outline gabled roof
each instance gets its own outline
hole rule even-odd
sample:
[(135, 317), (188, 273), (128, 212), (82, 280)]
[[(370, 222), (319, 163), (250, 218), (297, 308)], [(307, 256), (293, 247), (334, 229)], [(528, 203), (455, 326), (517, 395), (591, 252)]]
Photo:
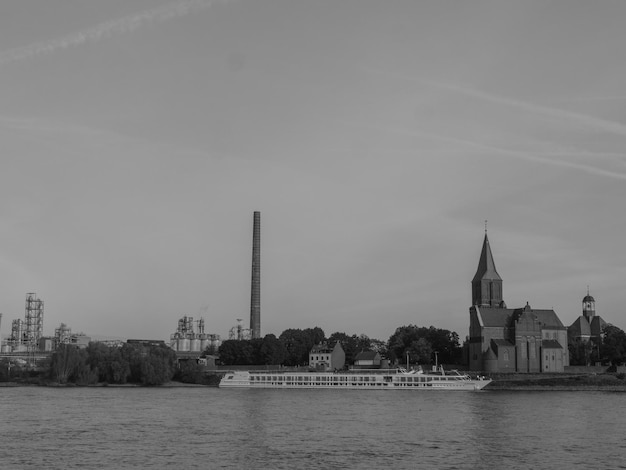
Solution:
[(380, 359), (380, 355), (378, 352), (374, 351), (361, 351), (356, 355), (355, 360), (355, 361), (366, 360), (371, 360)]
[(508, 327), (511, 322), (511, 317), (514, 311), (512, 309), (492, 307), (490, 308), (483, 308), (476, 306), (476, 310), (483, 327)]
[(561, 321), (554, 310), (550, 309), (551, 310), (533, 310), (538, 319), (543, 325), (545, 327), (549, 327), (562, 329), (565, 328)]
[(590, 327), (590, 331), (592, 335), (597, 336), (601, 335), (603, 330), (606, 325), (606, 322), (599, 316), (594, 316), (591, 321)]
[(490, 247), (489, 241), (486, 232), (477, 270), (472, 282), (480, 281), (481, 279), (502, 280), (497, 272)]
[(542, 348), (545, 349), (563, 349), (559, 342), (555, 340), (543, 340), (542, 343)]
[(589, 323), (585, 317), (581, 315), (576, 319), (568, 329), (568, 332), (570, 336), (578, 337), (583, 336), (591, 336), (591, 331)]
[(474, 307), (484, 327), (511, 327), (513, 320), (519, 319), (522, 314), (531, 315), (538, 320), (543, 328), (566, 329), (553, 309), (544, 309), (536, 310), (532, 309), (528, 306), (516, 309), (500, 308), (493, 307), (489, 308), (482, 308), (478, 306)]
[(517, 321), (520, 317), (525, 314), (529, 314), (535, 317), (542, 325), (542, 327), (555, 328), (560, 329), (564, 329), (564, 326), (553, 309), (532, 309), (527, 302), (526, 307), (522, 308), (515, 309), (514, 313), (514, 317)]

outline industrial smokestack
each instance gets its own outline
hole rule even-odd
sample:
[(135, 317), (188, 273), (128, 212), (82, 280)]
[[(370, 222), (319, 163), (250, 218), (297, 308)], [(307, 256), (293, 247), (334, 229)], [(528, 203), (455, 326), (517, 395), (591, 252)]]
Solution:
[(260, 316), (260, 235), (260, 212), (255, 211), (253, 217), (253, 232), (252, 255), (252, 268), (251, 291), (250, 327), (251, 335), (253, 339), (261, 337), (260, 324), (261, 323)]

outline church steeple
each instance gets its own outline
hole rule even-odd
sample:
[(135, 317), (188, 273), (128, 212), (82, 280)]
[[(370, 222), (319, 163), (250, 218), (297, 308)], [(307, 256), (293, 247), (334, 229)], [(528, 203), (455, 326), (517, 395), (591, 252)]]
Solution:
[(595, 300), (589, 293), (589, 287), (587, 287), (587, 295), (583, 299), (582, 304), (583, 316), (587, 319), (590, 323), (595, 315)]
[(485, 235), (481, 253), (477, 270), (472, 282), (472, 304), (484, 307), (505, 307), (502, 296), (502, 279), (499, 275), (496, 269), (487, 234), (487, 230), (485, 227)]

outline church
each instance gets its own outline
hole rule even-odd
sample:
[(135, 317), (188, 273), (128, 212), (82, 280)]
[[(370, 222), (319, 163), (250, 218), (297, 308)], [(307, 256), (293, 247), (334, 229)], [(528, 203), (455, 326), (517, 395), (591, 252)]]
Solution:
[(596, 315), (595, 304), (595, 299), (591, 296), (587, 289), (587, 294), (582, 301), (582, 315), (578, 317), (568, 329), (569, 342), (572, 343), (578, 340), (586, 342), (591, 341), (596, 344), (600, 344), (602, 341), (603, 330), (607, 324), (599, 315)]
[(565, 367), (569, 366), (568, 331), (553, 309), (533, 309), (528, 303), (522, 308), (509, 309), (503, 299), (503, 280), (497, 272), (486, 231), (477, 271), (471, 283), (472, 291), (472, 305), (469, 310), (470, 316), (469, 341), (469, 370), (491, 372), (523, 372), (527, 373), (550, 372), (563, 372)]

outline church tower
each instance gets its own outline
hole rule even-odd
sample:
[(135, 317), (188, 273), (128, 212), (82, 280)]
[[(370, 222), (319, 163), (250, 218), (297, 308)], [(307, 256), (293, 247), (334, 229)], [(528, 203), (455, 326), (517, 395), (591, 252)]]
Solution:
[(498, 307), (507, 308), (503, 300), (502, 279), (496, 269), (487, 235), (487, 231), (485, 227), (485, 235), (481, 253), (477, 270), (472, 282), (472, 305), (483, 307)]
[(583, 298), (582, 303), (582, 313), (586, 320), (590, 323), (595, 315), (595, 300), (589, 293), (589, 289), (587, 289), (587, 295)]

